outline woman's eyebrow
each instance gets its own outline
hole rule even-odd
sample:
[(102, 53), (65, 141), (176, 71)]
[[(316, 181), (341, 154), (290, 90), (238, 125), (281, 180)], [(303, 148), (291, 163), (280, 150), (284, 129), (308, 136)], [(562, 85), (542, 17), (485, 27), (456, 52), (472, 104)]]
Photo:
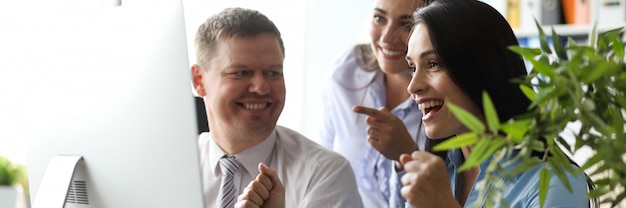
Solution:
[[(421, 53), (419, 57), (420, 59), (426, 56), (431, 54), (435, 54), (435, 51), (431, 49), (429, 50), (427, 50)], [(411, 56), (407, 56), (404, 58), (408, 61), (413, 60), (409, 57)]]

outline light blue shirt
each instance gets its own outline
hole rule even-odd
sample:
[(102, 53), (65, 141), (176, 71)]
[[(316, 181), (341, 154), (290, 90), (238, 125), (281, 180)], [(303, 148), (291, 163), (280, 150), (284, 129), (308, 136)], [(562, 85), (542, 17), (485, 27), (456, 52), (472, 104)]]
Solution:
[[(571, 194), (561, 182), (555, 174), (551, 174), (547, 196), (544, 207), (549, 208), (585, 208), (589, 207), (589, 201), (586, 196), (588, 189), (586, 178), (584, 174), (580, 174), (575, 176), (567, 173), (567, 177), (572, 189)], [(545, 167), (550, 168), (546, 163), (513, 176), (513, 180), (505, 182), (507, 189), (503, 194), (503, 197), (509, 204), (511, 208), (539, 208), (539, 193), (538, 186), (541, 169)], [(453, 193), (456, 193), (457, 169), (462, 165), (464, 158), (461, 150), (457, 149), (448, 151), (446, 160)], [(472, 188), (464, 207), (471, 207), (479, 198), (479, 191)], [(488, 159), (479, 165), (481, 170), (485, 170), (492, 159)], [(476, 181), (481, 181), (485, 176), (485, 172), (481, 171), (478, 176)], [(502, 164), (506, 161), (504, 159), (498, 163)], [(504, 207), (497, 203), (495, 207)], [(571, 164), (574, 168), (578, 168), (575, 165)], [(480, 207), (484, 207), (483, 203)], [(407, 208), (411, 206), (407, 205)]]
[[(403, 172), (396, 173), (393, 161), (386, 158), (368, 144), (367, 125), (365, 121), (366, 116), (352, 111), (353, 105), (362, 105), (374, 108), (378, 108), (386, 105), (386, 91), (384, 81), (384, 73), (377, 71), (368, 72), (360, 67), (359, 62), (362, 62), (360, 49), (355, 47), (343, 55), (326, 75), (326, 79), (323, 86), (321, 102), (320, 104), (322, 121), (317, 142), (338, 152), (348, 159), (354, 169), (360, 194), (366, 207), (379, 208), (389, 207), (390, 203), (394, 207), (402, 207), (405, 203), (399, 192), (401, 187), (400, 178)], [(425, 137), (417, 139), (418, 131), (422, 131), (420, 135), (424, 135), (421, 125), (421, 114), (416, 104), (410, 97), (390, 111), (403, 121), (408, 131), (420, 149), (424, 149)]]

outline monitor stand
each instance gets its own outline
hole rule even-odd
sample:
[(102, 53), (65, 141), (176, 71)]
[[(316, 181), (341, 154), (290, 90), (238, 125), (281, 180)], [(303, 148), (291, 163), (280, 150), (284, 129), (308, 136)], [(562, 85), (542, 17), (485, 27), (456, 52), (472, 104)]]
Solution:
[(33, 208), (40, 208), (44, 207), (55, 208), (63, 208), (65, 204), (72, 179), (76, 168), (79, 163), (83, 161), (83, 157), (79, 155), (57, 155), (50, 160), (44, 174), (37, 194), (33, 204)]

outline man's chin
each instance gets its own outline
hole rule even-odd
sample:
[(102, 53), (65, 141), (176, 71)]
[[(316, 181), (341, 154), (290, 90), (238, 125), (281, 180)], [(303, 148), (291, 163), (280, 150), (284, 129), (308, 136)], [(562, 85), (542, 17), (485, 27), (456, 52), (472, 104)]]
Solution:
[(242, 121), (242, 125), (246, 127), (244, 128), (250, 131), (266, 129), (273, 129), (276, 125), (276, 121), (271, 120), (267, 119), (264, 119), (260, 117), (257, 117), (250, 120), (243, 122)]

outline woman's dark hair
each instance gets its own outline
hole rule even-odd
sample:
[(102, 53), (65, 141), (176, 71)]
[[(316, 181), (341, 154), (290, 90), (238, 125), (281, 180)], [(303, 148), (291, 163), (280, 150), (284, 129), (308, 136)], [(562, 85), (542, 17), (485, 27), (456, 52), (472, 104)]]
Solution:
[[(517, 39), (507, 21), (497, 10), (482, 2), (474, 0), (435, 0), (428, 6), (417, 10), (414, 14), (414, 25), (421, 24), (427, 28), (432, 44), (438, 55), (441, 65), (447, 68), (450, 77), (471, 99), (482, 110), (482, 94), (485, 90), (491, 98), (497, 111), (501, 122), (508, 120), (514, 116), (522, 114), (527, 111), (530, 101), (521, 91), (517, 84), (511, 82), (515, 78), (523, 78), (527, 73), (524, 63), (521, 57), (508, 49), (509, 45), (518, 45)], [(427, 150), (432, 152), (431, 148), (443, 140), (427, 140)], [(433, 152), (437, 155), (445, 158), (445, 152)]]
[(495, 9), (483, 2), (474, 0), (435, 0), (430, 6), (417, 10), (414, 15), (415, 24), (422, 24), (427, 27), (432, 44), (438, 55), (441, 64), (447, 68), (449, 75), (456, 84), (467, 93), (474, 103), (482, 109), (482, 94), (485, 90), (491, 98), (502, 122), (506, 121), (514, 116), (525, 113), (531, 101), (523, 94), (518, 85), (512, 82), (513, 79), (526, 77), (527, 73), (524, 62), (520, 56), (507, 48), (512, 45), (518, 45), (517, 39), (505, 18)]

